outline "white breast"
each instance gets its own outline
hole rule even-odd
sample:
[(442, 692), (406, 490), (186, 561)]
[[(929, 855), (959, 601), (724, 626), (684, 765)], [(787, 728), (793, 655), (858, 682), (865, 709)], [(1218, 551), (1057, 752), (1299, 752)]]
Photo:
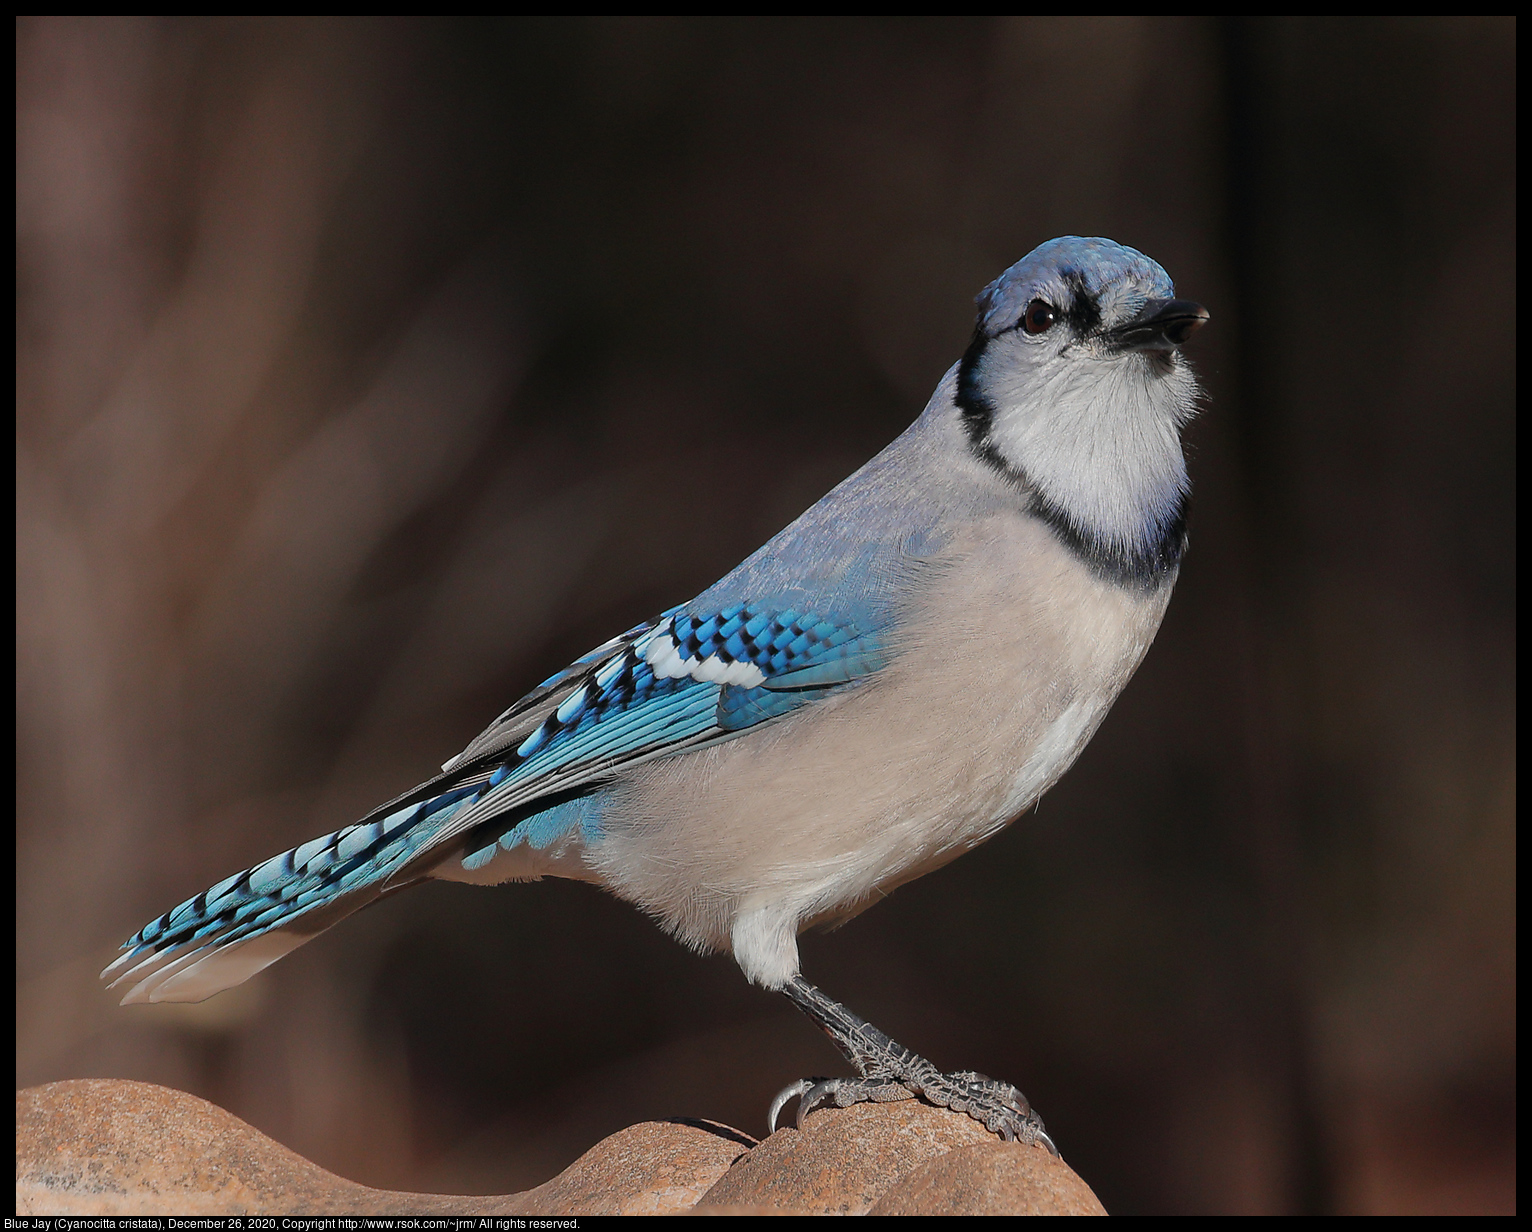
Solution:
[(915, 596), (895, 658), (876, 678), (738, 740), (643, 767), (613, 793), (602, 842), (585, 856), (607, 885), (661, 919), (677, 936), (703, 949), (730, 947), (750, 977), (774, 987), (797, 970), (796, 933), (817, 920), (854, 914), (891, 888), (948, 861), (993, 834), (1031, 805), (1071, 765), (1148, 649), (1169, 599), (1169, 585), (1149, 596), (1103, 583), (1088, 572), (1039, 521), (1008, 513), (973, 525), (933, 564)]

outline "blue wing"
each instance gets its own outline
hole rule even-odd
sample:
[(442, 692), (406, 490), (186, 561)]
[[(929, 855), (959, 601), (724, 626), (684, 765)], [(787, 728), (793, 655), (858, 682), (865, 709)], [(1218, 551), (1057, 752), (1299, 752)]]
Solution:
[(505, 712), (437, 777), (346, 827), (229, 878), (153, 921), (124, 943), (122, 955), (102, 975), (137, 981), (123, 1001), (198, 1000), (242, 980), (349, 913), (423, 876), (456, 848), (469, 869), (522, 840), (543, 846), (573, 825), (596, 826), (599, 821), (580, 796), (624, 767), (732, 737), (854, 683), (882, 667), (889, 651), (882, 630), (806, 611), (744, 603), (708, 613), (677, 608), (608, 642), (551, 677)]

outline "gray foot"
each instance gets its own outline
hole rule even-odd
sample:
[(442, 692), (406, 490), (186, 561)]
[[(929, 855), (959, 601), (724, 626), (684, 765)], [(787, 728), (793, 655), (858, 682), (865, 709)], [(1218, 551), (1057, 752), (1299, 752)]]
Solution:
[(774, 1132), (781, 1109), (794, 1097), (800, 1098), (796, 1124), (801, 1128), (806, 1117), (819, 1106), (847, 1107), (860, 1102), (892, 1102), (918, 1096), (935, 1105), (970, 1115), (1006, 1141), (1039, 1142), (1057, 1156), (1059, 1151), (1023, 1094), (1013, 1086), (970, 1071), (943, 1075), (932, 1063), (896, 1042), (797, 976), (782, 991), (829, 1035), (858, 1071), (861, 1077), (801, 1080), (784, 1089), (771, 1104), (768, 1127)]

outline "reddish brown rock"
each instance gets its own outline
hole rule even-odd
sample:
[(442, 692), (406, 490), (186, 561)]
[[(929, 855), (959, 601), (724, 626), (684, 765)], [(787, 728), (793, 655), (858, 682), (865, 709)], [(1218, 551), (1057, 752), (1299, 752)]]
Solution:
[(17, 1212), (42, 1215), (213, 1214), (480, 1214), (565, 1215), (681, 1213), (1104, 1213), (1091, 1191), (1064, 1164), (1040, 1148), (1001, 1143), (971, 1119), (913, 1101), (821, 1111), (810, 1117), (803, 1132), (785, 1128), (760, 1145), (738, 1131), (707, 1122), (644, 1122), (602, 1140), (555, 1179), (524, 1193), (481, 1197), (376, 1190), (335, 1176), (278, 1144), (220, 1108), (187, 1094), (148, 1084), (114, 1080), (81, 1080), (31, 1088), (17, 1094)]
[(552, 1180), (529, 1191), (497, 1200), (496, 1213), (583, 1215), (609, 1214), (630, 1215), (673, 1213), (694, 1206), (738, 1158), (749, 1151), (756, 1140), (722, 1125), (700, 1121), (689, 1124), (646, 1122), (631, 1126), (603, 1140)]
[(387, 1200), (395, 1196), (341, 1180), (270, 1140), (224, 1110), (187, 1094), (149, 1084), (112, 1080), (85, 1080), (55, 1083), (17, 1092), (17, 1211), (29, 1214), (236, 1214), (357, 1211), (363, 1213), (386, 1213), (408, 1209)]
[[(864, 1214), (881, 1205), (885, 1196), (911, 1213), (962, 1213), (919, 1178), (955, 1155), (960, 1161), (955, 1171), (939, 1173), (961, 1188), (964, 1202), (974, 1203), (969, 1190), (991, 1183), (997, 1187), (987, 1211), (1010, 1213), (1074, 1213), (1075, 1206), (1088, 1205), (1105, 1214), (1087, 1186), (1043, 1148), (1002, 1143), (972, 1118), (911, 1100), (890, 1104), (861, 1104), (848, 1109), (824, 1109), (809, 1116), (803, 1130), (782, 1129), (738, 1161), (704, 1198), (698, 1212), (711, 1208), (774, 1208), (826, 1214)], [(1031, 1176), (1044, 1181), (1042, 1190), (1015, 1198)], [(973, 1177), (963, 1170), (972, 1159)]]
[(1025, 1146), (992, 1139), (988, 1142), (961, 1147), (925, 1162), (895, 1182), (867, 1212), (871, 1215), (1105, 1215), (1106, 1211), (1089, 1187), (1062, 1161), (1040, 1146)]
[(418, 1194), (372, 1189), (333, 1175), (288, 1150), (229, 1113), (191, 1095), (150, 1084), (113, 1080), (83, 1080), (50, 1084), (17, 1092), (17, 1212), (25, 1214), (536, 1214), (657, 1213), (690, 1207), (753, 1141), (739, 1132), (705, 1124), (640, 1123), (603, 1140), (552, 1181), (524, 1193), (489, 1197)]

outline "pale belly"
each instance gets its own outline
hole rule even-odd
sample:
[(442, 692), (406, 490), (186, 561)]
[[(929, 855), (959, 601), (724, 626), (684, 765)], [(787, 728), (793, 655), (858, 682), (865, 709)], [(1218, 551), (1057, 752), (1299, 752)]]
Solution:
[(612, 791), (602, 843), (583, 857), (603, 882), (700, 948), (731, 948), (749, 976), (772, 986), (796, 970), (796, 932), (813, 922), (853, 914), (895, 886), (945, 863), (997, 832), (1033, 803), (1075, 760), (1144, 656), (1163, 616), (1171, 587), (1147, 595), (1111, 586), (1090, 575), (1038, 524), (1021, 535), (1012, 521), (1003, 528), (979, 525), (948, 562), (894, 661), (873, 679), (741, 739), (645, 766)]

